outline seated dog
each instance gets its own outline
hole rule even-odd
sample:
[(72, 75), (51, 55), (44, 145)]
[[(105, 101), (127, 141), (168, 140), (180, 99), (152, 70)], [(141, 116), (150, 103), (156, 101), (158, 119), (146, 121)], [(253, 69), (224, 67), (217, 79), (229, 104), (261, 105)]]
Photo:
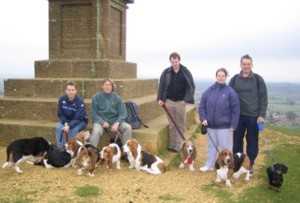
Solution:
[(142, 150), (141, 145), (134, 139), (132, 139), (127, 141), (125, 145), (123, 147), (123, 152), (127, 154), (127, 156), (129, 163), (130, 163), (129, 168), (134, 168), (138, 171), (143, 170), (147, 172), (148, 173), (157, 175), (166, 172), (166, 167), (163, 161), (158, 157)]
[(83, 170), (88, 169), (89, 171), (88, 175), (91, 177), (95, 176), (94, 175), (94, 171), (96, 167), (96, 163), (100, 160), (100, 153), (98, 149), (92, 145), (90, 144), (83, 144), (79, 150), (78, 155), (76, 162), (76, 164), (80, 167), (77, 171), (78, 176), (83, 174)]
[(283, 174), (287, 174), (288, 170), (288, 167), (286, 165), (278, 163), (276, 163), (271, 166), (270, 165), (267, 169), (268, 178), (269, 182), (269, 188), (272, 189), (272, 187), (275, 187), (275, 189), (278, 193), (279, 192), (281, 191), (281, 187), (283, 183)]
[(42, 159), (42, 158), (46, 152), (50, 151), (53, 147), (53, 145), (42, 137), (35, 137), (31, 138), (17, 139), (9, 144), (6, 151), (7, 157), (7, 159), (3, 166), (3, 168), (5, 168), (9, 166), (13, 166), (13, 167), (17, 173), (22, 173), (24, 172), (20, 169), (19, 165), (22, 161), (27, 160), (31, 158), (38, 159), (36, 158)]
[(100, 162), (101, 166), (105, 162), (107, 163), (107, 167), (109, 168), (113, 168), (113, 163), (117, 164), (116, 165), (116, 169), (121, 170), (120, 161), (122, 154), (120, 147), (116, 143), (112, 143), (107, 146), (103, 147), (102, 151), (100, 153), (101, 160)]
[(181, 154), (181, 163), (179, 167), (180, 168), (184, 168), (185, 164), (187, 164), (189, 165), (189, 169), (190, 171), (194, 171), (194, 162), (197, 156), (196, 148), (194, 144), (190, 141), (188, 140), (183, 143)]
[(235, 178), (239, 178), (239, 176), (245, 173), (246, 173), (246, 178), (245, 176), (244, 180), (249, 181), (250, 175), (250, 160), (248, 156), (246, 154), (242, 153), (237, 153), (233, 155), (229, 149), (224, 149), (220, 152), (219, 152), (215, 166), (217, 174), (217, 177), (215, 181), (216, 183), (220, 183), (222, 180), (226, 181), (226, 186), (228, 187), (232, 187), (231, 182), (230, 180), (232, 176)]

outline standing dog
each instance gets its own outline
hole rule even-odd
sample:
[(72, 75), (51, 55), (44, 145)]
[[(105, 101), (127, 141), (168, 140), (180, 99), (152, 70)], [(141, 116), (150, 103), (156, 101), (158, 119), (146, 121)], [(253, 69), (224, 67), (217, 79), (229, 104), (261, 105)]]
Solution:
[(232, 176), (235, 178), (239, 178), (239, 176), (245, 173), (246, 173), (246, 178), (245, 176), (244, 180), (249, 181), (250, 175), (250, 160), (248, 156), (246, 154), (242, 153), (238, 153), (233, 155), (229, 149), (224, 149), (220, 152), (219, 152), (217, 160), (215, 166), (216, 167), (217, 177), (215, 181), (216, 183), (220, 183), (222, 180), (226, 181), (226, 186), (228, 187), (232, 187), (231, 182), (230, 180)]
[(278, 192), (282, 191), (281, 190), (281, 186), (283, 183), (283, 174), (287, 174), (288, 170), (288, 167), (286, 165), (278, 163), (277, 163), (270, 166), (267, 169), (268, 178), (269, 182), (269, 188), (272, 189), (272, 186), (276, 188), (274, 189)]
[(138, 171), (143, 170), (151, 174), (153, 174), (157, 175), (166, 172), (166, 167), (163, 161), (158, 157), (152, 154), (146, 152), (142, 150), (141, 145), (134, 139), (132, 139), (127, 141), (125, 145), (123, 147), (123, 152), (127, 154), (127, 157), (130, 164), (129, 167), (130, 169), (134, 168)]
[(188, 140), (183, 143), (183, 144), (181, 152), (181, 163), (179, 167), (180, 168), (184, 168), (185, 164), (187, 164), (189, 165), (189, 169), (190, 171), (194, 171), (194, 162), (197, 156), (196, 148), (194, 144), (190, 141)]
[(85, 144), (81, 146), (79, 150), (78, 155), (76, 162), (79, 167), (80, 167), (77, 171), (78, 176), (83, 174), (83, 170), (88, 169), (89, 171), (88, 175), (91, 177), (95, 176), (94, 175), (94, 171), (96, 167), (96, 163), (100, 160), (100, 153), (98, 149), (92, 145), (90, 144)]
[(113, 168), (113, 163), (117, 164), (116, 165), (116, 169), (121, 170), (120, 161), (122, 154), (120, 147), (116, 143), (112, 143), (107, 146), (103, 147), (102, 152), (101, 150), (100, 155), (101, 159), (100, 164), (102, 164), (105, 162), (107, 163), (107, 167), (109, 168)]
[(7, 159), (3, 166), (3, 168), (5, 168), (9, 166), (13, 166), (13, 167), (17, 173), (22, 173), (24, 172), (20, 169), (19, 165), (22, 161), (27, 160), (31, 158), (35, 158), (35, 159), (39, 158), (41, 159), (44, 155), (46, 152), (50, 151), (53, 146), (53, 145), (42, 137), (34, 137), (32, 138), (18, 139), (14, 141), (9, 144), (6, 151), (7, 157)]

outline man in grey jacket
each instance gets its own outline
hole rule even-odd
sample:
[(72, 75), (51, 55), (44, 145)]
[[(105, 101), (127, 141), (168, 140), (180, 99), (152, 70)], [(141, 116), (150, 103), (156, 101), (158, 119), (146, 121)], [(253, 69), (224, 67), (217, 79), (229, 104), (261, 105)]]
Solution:
[[(171, 66), (165, 69), (162, 73), (160, 79), (157, 97), (158, 102), (159, 106), (165, 104), (170, 112), (171, 115), (178, 126), (183, 135), (185, 131), (186, 115), (186, 103), (194, 104), (194, 100), (195, 86), (193, 78), (191, 72), (184, 66), (180, 62), (180, 55), (174, 51), (169, 57), (170, 62)], [(175, 152), (179, 152), (182, 148), (183, 140), (180, 135), (170, 118), (168, 116), (169, 124), (169, 137), (168, 150)]]
[(233, 77), (230, 81), (229, 85), (236, 91), (239, 97), (240, 101), (240, 112), (239, 123), (237, 128), (234, 133), (233, 153), (243, 152), (244, 146), (243, 147), (245, 134), (247, 143), (246, 148), (246, 152), (250, 159), (251, 168), (250, 173), (253, 174), (253, 167), (255, 163), (255, 160), (258, 154), (258, 150), (259, 132), (257, 123), (264, 122), (265, 117), (268, 103), (267, 92), (266, 84), (261, 76), (257, 74), (252, 72), (252, 58), (248, 54), (241, 57), (240, 62), (241, 72)]

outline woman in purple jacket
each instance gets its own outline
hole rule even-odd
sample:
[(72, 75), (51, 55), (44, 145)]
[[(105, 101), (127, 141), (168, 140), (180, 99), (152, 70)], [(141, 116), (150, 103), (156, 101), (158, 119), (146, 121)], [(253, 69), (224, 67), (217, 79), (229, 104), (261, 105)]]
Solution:
[(238, 124), (240, 111), (240, 107), (239, 98), (235, 91), (230, 86), (226, 85), (226, 79), (228, 74), (226, 68), (221, 68), (216, 71), (216, 82), (205, 91), (202, 96), (199, 106), (199, 114), (202, 125), (207, 126), (207, 155), (205, 165), (199, 168), (201, 172), (213, 171), (218, 151), (218, 147), (220, 151), (224, 148), (229, 148), (232, 152), (232, 137), (233, 131), (237, 128)]

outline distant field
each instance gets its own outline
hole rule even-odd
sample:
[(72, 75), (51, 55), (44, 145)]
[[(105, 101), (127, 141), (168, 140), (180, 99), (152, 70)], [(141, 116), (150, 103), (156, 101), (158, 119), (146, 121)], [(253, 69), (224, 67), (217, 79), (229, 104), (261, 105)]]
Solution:
[(269, 83), (271, 84), (267, 84), (268, 92), (268, 103), (269, 101), (268, 110), (272, 111), (284, 113), (291, 111), (295, 113), (299, 116), (300, 116), (300, 84), (284, 83)]

